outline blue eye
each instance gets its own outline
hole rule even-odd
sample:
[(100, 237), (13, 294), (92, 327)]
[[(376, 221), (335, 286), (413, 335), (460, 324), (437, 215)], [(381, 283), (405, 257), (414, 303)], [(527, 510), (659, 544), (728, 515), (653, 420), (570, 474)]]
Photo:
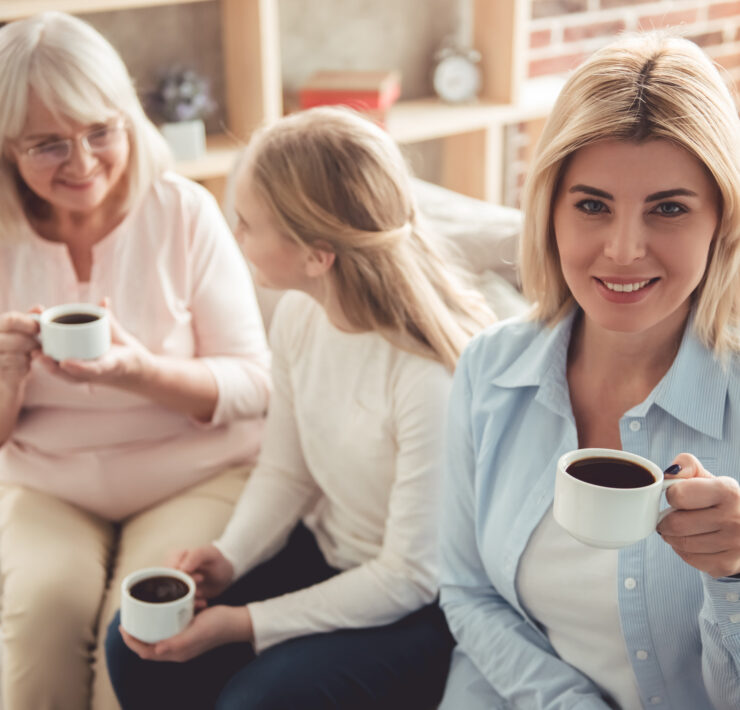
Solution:
[(684, 205), (676, 202), (665, 202), (657, 205), (654, 209), (654, 211), (663, 216), (671, 217), (678, 216), (687, 212), (688, 211)]
[(588, 198), (576, 203), (576, 208), (587, 214), (598, 214), (604, 212), (608, 212), (608, 209), (604, 202), (596, 199)]

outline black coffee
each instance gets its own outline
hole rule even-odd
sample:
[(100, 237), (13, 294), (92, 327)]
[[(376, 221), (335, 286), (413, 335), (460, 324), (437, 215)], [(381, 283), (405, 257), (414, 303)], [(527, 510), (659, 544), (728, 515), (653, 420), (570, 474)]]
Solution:
[(624, 489), (644, 487), (656, 482), (653, 474), (641, 465), (624, 460), (607, 457), (591, 457), (572, 462), (565, 470), (576, 479), (599, 486)]
[(188, 585), (180, 579), (172, 576), (156, 576), (143, 579), (133, 585), (129, 590), (132, 597), (145, 602), (156, 603), (163, 603), (173, 601), (185, 596), (189, 590)]
[(98, 315), (87, 313), (68, 313), (52, 319), (52, 322), (62, 324), (81, 324), (95, 321), (99, 319)]

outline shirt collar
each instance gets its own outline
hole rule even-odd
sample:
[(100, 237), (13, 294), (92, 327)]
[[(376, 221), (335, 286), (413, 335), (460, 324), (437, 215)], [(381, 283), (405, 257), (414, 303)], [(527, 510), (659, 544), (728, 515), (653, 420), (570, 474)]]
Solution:
[[(693, 310), (686, 325), (678, 353), (667, 373), (646, 399), (627, 413), (632, 416), (644, 416), (654, 403), (675, 418), (690, 427), (716, 439), (722, 439), (726, 395), (729, 384), (729, 371), (697, 337), (693, 327), (694, 315)], [(568, 401), (566, 370), (568, 350), (573, 321), (579, 309), (575, 308), (551, 328), (544, 326), (518, 358), (492, 380), (494, 385), (506, 388), (541, 387), (536, 399), (557, 408)]]
[(693, 327), (694, 315), (693, 310), (684, 332), (679, 350), (669, 370), (646, 400), (632, 409), (628, 414), (643, 417), (653, 403), (684, 424), (715, 439), (722, 439), (726, 397), (729, 384), (729, 363), (725, 365), (717, 359), (716, 355), (699, 340)]
[(544, 326), (515, 360), (492, 380), (493, 384), (506, 388), (515, 388), (531, 386), (539, 386), (546, 383), (556, 384), (567, 388), (566, 373), (567, 355), (573, 321), (578, 310), (574, 308), (552, 327)]

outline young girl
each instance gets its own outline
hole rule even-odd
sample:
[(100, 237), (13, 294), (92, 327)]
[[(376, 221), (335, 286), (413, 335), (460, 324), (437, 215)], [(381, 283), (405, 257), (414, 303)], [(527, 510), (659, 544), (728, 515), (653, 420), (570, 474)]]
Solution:
[(471, 335), (493, 318), (477, 293), (465, 289), (420, 228), (407, 171), (397, 146), (379, 127), (349, 112), (329, 108), (310, 111), (281, 120), (252, 140), (237, 186), (238, 236), (262, 286), (294, 290), (279, 301), (271, 330), (275, 387), (260, 460), (223, 535), (214, 544), (181, 552), (175, 565), (197, 577), (200, 596), (213, 600), (180, 636), (149, 646), (111, 625), (106, 648), (111, 677), (123, 708), (254, 708), (361, 708), (430, 707), (440, 699), (452, 642), (437, 604), (436, 523), (445, 407), (456, 359)]
[[(536, 306), (531, 318), (495, 326), (469, 346), (459, 364), (452, 389), (441, 541), (441, 603), (457, 643), (443, 705), (444, 710), (525, 707), (534, 710), (639, 710), (650, 707), (672, 710), (737, 710), (740, 706), (740, 441), (740, 212), (740, 125), (736, 108), (717, 70), (697, 46), (682, 38), (651, 34), (624, 38), (594, 54), (567, 82), (548, 121), (527, 181), (521, 269), (525, 292)], [(589, 447), (620, 449), (642, 455), (682, 478), (666, 492), (673, 509), (648, 538), (618, 550), (591, 548), (570, 537), (553, 519), (552, 505), (557, 459), (568, 450)]]

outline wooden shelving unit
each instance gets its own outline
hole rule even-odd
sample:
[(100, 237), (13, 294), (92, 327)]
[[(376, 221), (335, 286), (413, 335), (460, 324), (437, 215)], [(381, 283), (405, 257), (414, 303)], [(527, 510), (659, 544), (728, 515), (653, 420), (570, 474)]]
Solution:
[[(503, 133), (508, 124), (539, 119), (547, 115), (554, 99), (554, 90), (537, 87), (528, 91), (523, 81), (522, 53), (525, 47), (529, 0), (473, 0), (473, 45), (480, 51), (483, 82), (479, 103), (461, 106), (447, 105), (433, 98), (400, 102), (391, 109), (387, 124), (390, 132), (402, 145), (434, 139), (443, 141), (443, 185), (472, 196), (498, 202), (502, 199)], [(218, 1), (221, 15), (228, 135), (208, 136), (206, 155), (200, 160), (178, 163), (178, 171), (218, 192), (240, 146), (257, 126), (278, 118), (283, 113), (278, 18), (278, 0), (0, 0), (0, 21), (9, 21), (47, 10), (58, 10), (77, 14)]]
[(391, 108), (387, 122), (387, 127), (392, 136), (402, 145), (428, 140), (442, 140), (442, 183), (447, 187), (474, 197), (500, 203), (503, 196), (503, 176), (504, 130), (508, 125), (525, 122), (539, 123), (547, 116), (562, 86), (562, 80), (549, 78), (527, 82), (518, 87), (517, 103), (492, 102), (484, 100), (466, 105), (450, 105), (433, 98), (400, 102)]
[(75, 14), (79, 14), (165, 5), (182, 4), (208, 1), (206, 0), (0, 0), (0, 15), (4, 21), (22, 18), (41, 12), (53, 10)]

